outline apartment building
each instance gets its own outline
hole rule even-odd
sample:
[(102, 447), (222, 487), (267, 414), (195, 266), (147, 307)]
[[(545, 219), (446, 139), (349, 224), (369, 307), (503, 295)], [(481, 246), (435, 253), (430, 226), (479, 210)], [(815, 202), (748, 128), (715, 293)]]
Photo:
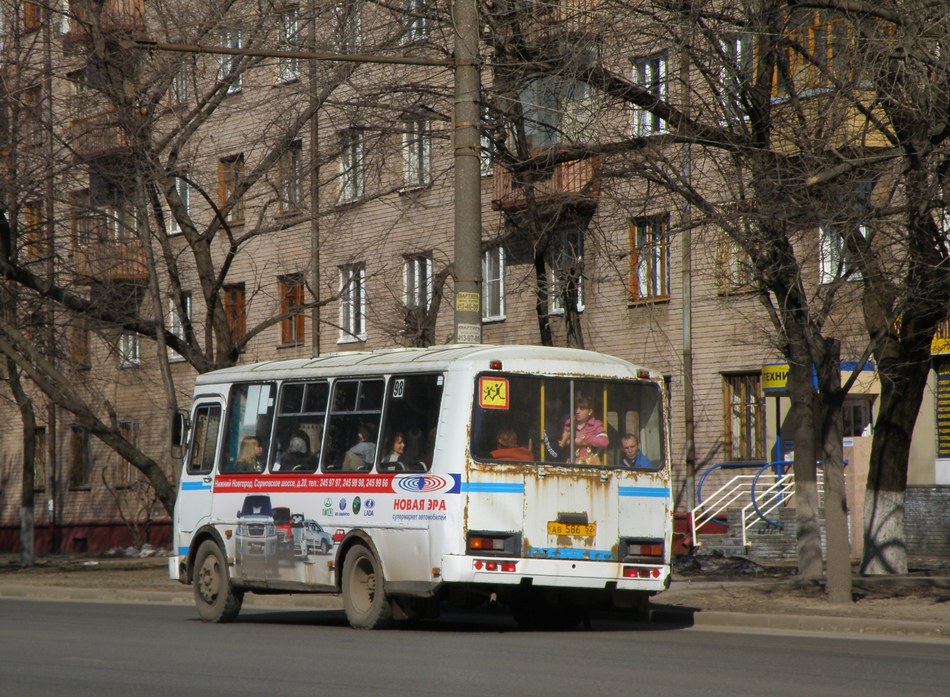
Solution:
[[(31, 345), (45, 361), (42, 378), (18, 371), (36, 421), (33, 508), (38, 548), (77, 551), (166, 539), (168, 514), (156, 489), (175, 485), (181, 454), (169, 446), (170, 414), (188, 405), (195, 374), (236, 362), (453, 341), (454, 196), (451, 31), (445, 4), (422, 0), (380, 6), (369, 2), (241, 3), (219, 10), (141, 0), (3, 3), (5, 204), (21, 268), (30, 273), (5, 291), (5, 321), (17, 330), (4, 340), (23, 354)], [(695, 503), (696, 474), (722, 462), (748, 472), (793, 452), (788, 400), (771, 367), (785, 362), (751, 262), (734, 230), (754, 220), (745, 212), (749, 183), (682, 133), (687, 117), (727, 135), (743, 131), (741, 84), (756, 59), (750, 32), (724, 31), (702, 52), (628, 3), (562, 0), (485, 18), (482, 52), (482, 331), (484, 342), (576, 344), (657, 368), (668, 377), (676, 505), (683, 513)], [(830, 319), (842, 341), (843, 376), (861, 373), (845, 402), (845, 439), (866, 454), (881, 385), (864, 354), (859, 287), (839, 229), (807, 217), (795, 237), (809, 289), (837, 288)], [(908, 483), (919, 487), (923, 510), (947, 495), (950, 469), (939, 453), (944, 367), (938, 357), (915, 433)], [(7, 550), (16, 546), (24, 465), (23, 410), (8, 379), (0, 444), (0, 539)], [(820, 59), (775, 78), (771, 100), (792, 103), (790, 93), (821, 103), (824, 61), (832, 64), (848, 34), (840, 21), (814, 14), (792, 25)], [(823, 111), (815, 106), (812, 120), (838, 118), (837, 138), (848, 142), (861, 127), (853, 110)], [(307, 59), (313, 52), (379, 57), (379, 62)], [(564, 65), (554, 76), (542, 68), (556, 56)], [(676, 107), (655, 109), (651, 98)]]

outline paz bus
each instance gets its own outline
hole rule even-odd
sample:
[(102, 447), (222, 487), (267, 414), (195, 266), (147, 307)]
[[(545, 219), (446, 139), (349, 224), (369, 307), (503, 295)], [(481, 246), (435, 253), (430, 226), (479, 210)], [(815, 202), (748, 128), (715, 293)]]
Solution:
[[(256, 363), (209, 372), (197, 378), (187, 429), (185, 454), (175, 512), (170, 577), (193, 587), (198, 614), (207, 622), (227, 622), (237, 617), (246, 593), (340, 593), (348, 622), (355, 628), (382, 628), (400, 620), (436, 617), (444, 601), (506, 607), (523, 627), (574, 626), (593, 608), (644, 608), (649, 597), (669, 586), (672, 525), (670, 466), (663, 379), (659, 373), (613, 357), (584, 350), (529, 346), (453, 345), (419, 349), (390, 349)], [(636, 466), (622, 456), (637, 442), (640, 451)]]

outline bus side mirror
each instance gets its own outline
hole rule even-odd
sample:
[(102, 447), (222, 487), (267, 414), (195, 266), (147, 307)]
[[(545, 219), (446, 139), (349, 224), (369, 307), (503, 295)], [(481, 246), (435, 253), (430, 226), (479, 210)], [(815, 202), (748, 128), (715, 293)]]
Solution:
[(172, 445), (178, 447), (184, 447), (186, 435), (189, 427), (188, 418), (184, 412), (178, 411), (172, 415), (171, 434)]

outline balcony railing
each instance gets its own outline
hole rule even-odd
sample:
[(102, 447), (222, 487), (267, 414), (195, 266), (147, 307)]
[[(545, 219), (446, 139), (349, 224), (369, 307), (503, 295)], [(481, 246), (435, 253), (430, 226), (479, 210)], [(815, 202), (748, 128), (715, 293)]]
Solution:
[(88, 41), (90, 37), (89, 28), (97, 26), (102, 34), (116, 34), (120, 35), (145, 31), (144, 10), (144, 0), (71, 0), (70, 9), (72, 16), (68, 30), (64, 37), (64, 43), (67, 50), (80, 46)]
[(69, 128), (70, 143), (77, 158), (81, 160), (89, 160), (117, 154), (128, 151), (129, 145), (127, 134), (116, 122), (114, 112), (105, 112), (91, 117), (74, 121)]
[(136, 281), (145, 280), (148, 272), (145, 254), (141, 240), (128, 240), (92, 242), (84, 246), (73, 246), (73, 269), (77, 277), (85, 283), (98, 282)]
[(531, 172), (531, 180), (516, 181), (515, 175), (503, 166), (496, 164), (494, 168), (493, 187), (493, 208), (498, 211), (527, 206), (530, 191), (533, 195), (533, 200), (539, 205), (562, 204), (595, 204), (600, 194), (602, 161), (598, 155), (587, 158), (560, 163), (554, 166), (546, 176), (538, 176), (536, 172)]

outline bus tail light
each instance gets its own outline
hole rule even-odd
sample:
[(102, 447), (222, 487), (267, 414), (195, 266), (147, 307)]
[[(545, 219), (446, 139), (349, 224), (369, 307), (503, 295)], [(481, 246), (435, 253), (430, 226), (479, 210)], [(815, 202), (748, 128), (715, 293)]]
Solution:
[(655, 567), (651, 568), (643, 567), (624, 566), (623, 569), (622, 574), (624, 578), (636, 578), (647, 579), (651, 578), (655, 579), (659, 578), (661, 574), (661, 570)]
[(622, 561), (631, 562), (657, 563), (663, 561), (665, 556), (665, 546), (662, 539), (650, 538), (623, 538), (621, 548), (623, 552), (621, 557)]
[(504, 561), (489, 559), (476, 559), (473, 563), (473, 568), (477, 571), (502, 572), (512, 573), (517, 571), (517, 561)]
[(486, 555), (511, 557), (520, 556), (520, 533), (487, 531), (469, 531), (466, 542), (466, 553), (470, 555), (477, 555), (482, 556)]

